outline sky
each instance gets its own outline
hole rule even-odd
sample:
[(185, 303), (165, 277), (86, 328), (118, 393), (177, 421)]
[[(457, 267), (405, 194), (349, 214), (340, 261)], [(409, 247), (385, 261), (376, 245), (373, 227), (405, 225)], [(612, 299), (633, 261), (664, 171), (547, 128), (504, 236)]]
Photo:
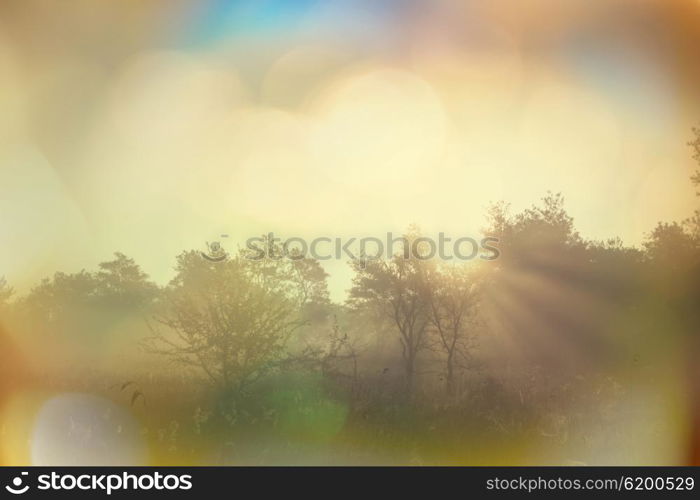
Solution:
[[(414, 222), (428, 233), (444, 232), (456, 236), (479, 234), (488, 204), (505, 199), (517, 212), (551, 191), (562, 193), (580, 234), (593, 240), (620, 236), (626, 244), (638, 245), (658, 221), (683, 220), (698, 206), (689, 178), (694, 165), (687, 144), (700, 120), (700, 3), (696, 0), (473, 0), (189, 1), (97, 2), (73, 0), (59, 3), (7, 1), (0, 8), (0, 271), (16, 289), (25, 290), (55, 271), (89, 270), (118, 250), (132, 257), (160, 284), (171, 278), (176, 254), (218, 240), (230, 251), (248, 238), (272, 231), (282, 237), (360, 237), (399, 233)], [(333, 297), (341, 301), (351, 276), (345, 261), (326, 262)]]

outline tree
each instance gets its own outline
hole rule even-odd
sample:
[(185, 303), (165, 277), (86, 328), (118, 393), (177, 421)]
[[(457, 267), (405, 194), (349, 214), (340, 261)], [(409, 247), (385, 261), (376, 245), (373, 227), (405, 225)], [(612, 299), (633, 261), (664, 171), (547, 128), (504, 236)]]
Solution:
[(92, 273), (82, 270), (80, 272), (71, 274), (56, 272), (53, 277), (43, 279), (40, 284), (31, 289), (28, 295), (22, 300), (21, 309), (27, 315), (27, 319), (41, 328), (47, 328), (51, 331), (59, 333), (63, 330), (77, 332), (87, 327), (89, 312), (95, 309), (96, 300), (97, 281)]
[(52, 277), (43, 280), (24, 297), (16, 301), (12, 318), (14, 328), (46, 346), (46, 363), (74, 362), (100, 366), (109, 361), (113, 352), (133, 346), (144, 334), (145, 326), (143, 320), (145, 310), (156, 296), (157, 288), (132, 260), (118, 253), (115, 260), (101, 264), (98, 272), (82, 271), (75, 273), (56, 272)]
[(455, 371), (460, 361), (467, 361), (469, 352), (474, 346), (474, 332), (477, 309), (477, 286), (475, 280), (475, 273), (464, 265), (458, 266), (443, 266), (436, 266), (429, 279), (429, 313), (430, 323), (436, 336), (439, 349), (445, 354), (445, 374), (446, 388), (448, 395), (454, 395)]
[(325, 282), (326, 276), (317, 264), (288, 259), (254, 261), (246, 259), (242, 252), (225, 262), (211, 262), (201, 258), (197, 251), (189, 251), (181, 254), (177, 259), (176, 276), (164, 291), (163, 302), (152, 326), (153, 334), (145, 346), (152, 352), (163, 355), (175, 362), (201, 370), (213, 385), (230, 394), (240, 393), (271, 370), (284, 364), (290, 358), (286, 349), (292, 333), (308, 322), (305, 312), (308, 307), (327, 298)]
[(664, 273), (671, 273), (676, 274), (684, 271), (695, 263), (698, 248), (697, 243), (689, 232), (679, 223), (664, 223), (660, 222), (647, 237), (643, 244), (647, 256), (651, 261), (662, 269)]
[(4, 276), (0, 278), (0, 314), (4, 312), (8, 305), (11, 298), (14, 294), (13, 288), (9, 286)]
[(40, 284), (32, 289), (22, 302), (21, 307), (32, 322), (41, 327), (50, 327), (52, 331), (59, 332), (64, 328), (72, 333), (94, 330), (98, 325), (115, 316), (123, 317), (140, 312), (153, 301), (157, 293), (157, 286), (148, 280), (147, 276), (133, 260), (120, 253), (116, 253), (114, 260), (100, 263), (98, 272), (91, 272), (84, 270), (71, 274), (60, 272), (55, 273), (53, 277), (44, 279)]
[(561, 270), (582, 260), (585, 244), (574, 227), (573, 219), (564, 209), (564, 199), (561, 194), (548, 192), (542, 199), (541, 203), (530, 207), (512, 216), (506, 203), (499, 203), (492, 205), (487, 214), (487, 227), (483, 230), (486, 234), (499, 238), (501, 255), (497, 265), (512, 268), (520, 267), (544, 270), (548, 268)]
[[(426, 273), (427, 263), (417, 255), (397, 254), (386, 260), (356, 260), (350, 263), (355, 273), (348, 301), (352, 308), (368, 308), (377, 312), (395, 327), (401, 347), (402, 361), (406, 379), (406, 387), (408, 394), (412, 394), (414, 389), (419, 354), (427, 347), (427, 334), (430, 318)], [(418, 237), (418, 233), (412, 233), (405, 236), (406, 244), (412, 244)]]
[[(696, 242), (700, 242), (700, 210), (696, 209), (693, 215), (684, 222), (684, 227), (691, 235)], [(689, 144), (693, 149), (693, 157), (700, 167), (700, 128), (693, 128), (693, 132), (695, 136), (693, 141), (689, 142)], [(697, 189), (700, 188), (700, 169), (696, 169), (691, 178), (691, 182)], [(700, 196), (700, 190), (697, 190), (695, 195)]]
[[(688, 144), (693, 148), (693, 157), (699, 165), (700, 163), (700, 128), (693, 128), (693, 132), (695, 136), (693, 141)], [(696, 186), (700, 186), (700, 170), (696, 170), (691, 178), (692, 183)], [(700, 196), (700, 190), (697, 194)]]
[[(593, 256), (589, 251), (589, 245), (576, 231), (572, 217), (565, 210), (563, 197), (559, 194), (548, 193), (540, 202), (518, 213), (511, 214), (505, 204), (496, 205), (491, 208), (485, 233), (499, 238), (500, 257), (489, 265), (484, 277), (487, 283), (480, 289), (480, 317), (494, 334), (486, 342), (500, 342), (503, 349), (502, 363), (509, 368), (501, 372), (515, 386), (521, 382), (527, 366), (545, 366), (563, 381), (591, 362), (593, 355), (589, 346), (600, 342), (605, 328), (603, 318), (617, 307), (617, 298), (607, 296), (613, 288), (607, 287), (605, 277), (597, 268), (603, 267), (592, 262), (594, 257), (608, 261), (605, 249), (599, 247)], [(504, 338), (513, 347), (507, 350), (503, 346)], [(552, 352), (566, 352), (567, 356), (552, 356)]]
[(105, 306), (122, 309), (141, 310), (147, 307), (155, 299), (158, 289), (156, 285), (149, 281), (148, 275), (141, 270), (134, 260), (117, 251), (114, 260), (99, 263), (99, 269), (95, 275), (97, 288), (95, 293)]

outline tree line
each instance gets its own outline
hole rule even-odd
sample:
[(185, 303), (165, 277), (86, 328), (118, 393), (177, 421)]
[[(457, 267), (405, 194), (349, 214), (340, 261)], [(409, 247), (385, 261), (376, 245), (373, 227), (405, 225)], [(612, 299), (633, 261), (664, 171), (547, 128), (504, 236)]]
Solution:
[[(155, 284), (133, 259), (119, 252), (92, 272), (56, 273), (19, 297), (5, 279), (0, 280), (0, 317), (9, 328), (47, 345), (77, 345), (76, 339), (100, 347), (107, 331), (126, 331), (112, 325), (129, 325), (128, 344), (138, 345), (144, 355), (171, 363), (192, 379), (198, 390), (216, 394), (215, 401), (244, 401), (255, 397), (275, 377), (301, 373), (318, 374), (328, 390), (348, 402), (351, 414), (387, 419), (386, 408), (439, 404), (456, 410), (460, 418), (471, 411), (494, 427), (506, 428), (538, 411), (558, 415), (565, 411), (556, 405), (584, 385), (591, 392), (595, 376), (624, 381), (626, 367), (653, 362), (661, 342), (683, 346), (698, 334), (700, 322), (700, 210), (681, 222), (659, 222), (639, 247), (626, 246), (618, 237), (601, 242), (585, 239), (577, 231), (561, 194), (548, 193), (540, 202), (515, 214), (505, 202), (491, 205), (482, 233), (499, 239), (499, 259), (487, 262), (448, 262), (407, 257), (401, 251), (388, 259), (350, 261), (354, 276), (344, 304), (329, 300), (326, 271), (312, 258), (249, 260), (242, 251), (219, 263), (204, 259), (197, 250), (185, 251), (176, 257), (175, 276), (164, 287)], [(419, 228), (411, 227), (404, 236), (409, 243), (422, 237)], [(691, 145), (700, 162), (700, 131)], [(700, 186), (700, 171), (690, 177), (695, 187)]]

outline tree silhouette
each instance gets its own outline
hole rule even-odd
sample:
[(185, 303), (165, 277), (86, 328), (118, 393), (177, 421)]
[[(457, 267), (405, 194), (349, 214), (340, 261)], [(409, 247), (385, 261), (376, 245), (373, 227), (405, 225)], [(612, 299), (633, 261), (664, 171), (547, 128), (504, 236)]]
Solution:
[[(693, 132), (695, 136), (693, 140), (689, 144), (693, 149), (693, 157), (700, 166), (700, 128), (693, 128)], [(696, 186), (700, 186), (700, 170), (696, 170), (691, 178), (692, 183)], [(696, 193), (700, 196), (700, 192)]]
[(156, 297), (158, 290), (157, 286), (149, 281), (148, 276), (133, 260), (120, 252), (116, 252), (114, 260), (100, 263), (99, 270), (95, 273), (97, 298), (102, 301), (103, 305), (115, 308), (138, 310), (146, 310)]
[(459, 365), (468, 361), (469, 353), (475, 345), (475, 336), (478, 301), (478, 288), (475, 271), (463, 264), (435, 266), (428, 275), (428, 286), (429, 316), (430, 324), (435, 333), (439, 349), (445, 354), (445, 382), (448, 395), (454, 395), (455, 385), (455, 372)]
[[(394, 326), (401, 348), (401, 355), (405, 376), (407, 393), (412, 394), (414, 390), (419, 354), (428, 347), (427, 334), (430, 322), (429, 307), (429, 292), (427, 278), (427, 263), (419, 256), (403, 252), (396, 254), (387, 260), (356, 260), (350, 263), (355, 273), (347, 304), (356, 309), (368, 308), (375, 311)], [(412, 232), (404, 236), (406, 245), (412, 245), (420, 235), (416, 232)]]
[(242, 252), (224, 262), (211, 262), (202, 258), (197, 251), (188, 251), (177, 257), (176, 276), (164, 291), (160, 310), (151, 326), (153, 335), (146, 343), (148, 351), (166, 356), (173, 361), (201, 370), (216, 387), (230, 394), (239, 393), (271, 370), (283, 364), (288, 357), (287, 348), (291, 335), (308, 321), (306, 314), (308, 308), (326, 298), (325, 273), (319, 273), (319, 268), (310, 262), (301, 263), (289, 259), (257, 261), (247, 260)]
[(8, 307), (10, 300), (14, 294), (14, 290), (9, 286), (5, 277), (0, 277), (0, 314)]

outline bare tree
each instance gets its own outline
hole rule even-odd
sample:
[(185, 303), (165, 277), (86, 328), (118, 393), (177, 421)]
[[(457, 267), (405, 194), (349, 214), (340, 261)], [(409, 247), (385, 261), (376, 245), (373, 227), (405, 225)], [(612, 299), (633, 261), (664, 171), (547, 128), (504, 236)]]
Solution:
[(454, 395), (456, 369), (468, 361), (469, 353), (475, 345), (474, 335), (476, 326), (477, 298), (477, 286), (475, 280), (475, 273), (463, 265), (459, 266), (452, 266), (445, 265), (434, 268), (430, 274), (429, 311), (430, 324), (437, 340), (438, 349), (445, 354), (445, 372), (446, 390), (449, 395)]
[[(244, 389), (270, 370), (284, 363), (287, 344), (293, 332), (306, 323), (304, 308), (315, 300), (322, 300), (325, 292), (325, 273), (319, 273), (317, 267), (307, 263), (306, 270), (312, 269), (313, 273), (298, 272), (300, 266), (289, 260), (260, 263), (247, 260), (240, 254), (225, 262), (211, 262), (201, 258), (198, 252), (185, 252), (178, 257), (177, 275), (166, 289), (160, 313), (151, 324), (153, 335), (145, 344), (148, 350), (165, 356), (176, 362), (201, 370), (214, 385), (226, 391), (236, 392)], [(304, 292), (299, 291), (299, 282), (304, 280)], [(310, 284), (306, 280), (323, 282)], [(310, 294), (307, 290), (317, 290)]]
[[(426, 261), (414, 255), (398, 254), (387, 260), (358, 260), (352, 262), (355, 275), (350, 293), (349, 304), (355, 308), (364, 307), (374, 308), (382, 316), (395, 326), (401, 348), (402, 359), (406, 378), (406, 388), (410, 395), (414, 389), (419, 355), (427, 346), (427, 332), (430, 319), (429, 312), (429, 304), (425, 276)], [(406, 237), (407, 244), (416, 239), (418, 235), (410, 234)]]

